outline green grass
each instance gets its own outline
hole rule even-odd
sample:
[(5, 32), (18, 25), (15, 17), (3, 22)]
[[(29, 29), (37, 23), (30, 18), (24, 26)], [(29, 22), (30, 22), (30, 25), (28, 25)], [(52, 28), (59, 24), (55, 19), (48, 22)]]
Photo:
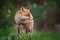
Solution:
[[(15, 39), (18, 40), (60, 40), (60, 32), (48, 31), (41, 31), (39, 32), (40, 31), (36, 32), (32, 35), (28, 34), (18, 35), (17, 34)], [(0, 40), (5, 40), (5, 38), (1, 39)], [(11, 37), (8, 39), (11, 40)]]
[(60, 40), (60, 36), (59, 32), (54, 32), (48, 31), (44, 32), (46, 31), (42, 31), (38, 32), (35, 32), (34, 35), (28, 35), (30, 34), (26, 35), (21, 35), (17, 37), (17, 40)]
[(16, 40), (60, 40), (60, 33), (59, 32), (47, 31), (41, 31), (39, 32), (35, 32), (34, 35), (27, 34), (26, 36), (26, 34), (20, 35), (16, 37)]

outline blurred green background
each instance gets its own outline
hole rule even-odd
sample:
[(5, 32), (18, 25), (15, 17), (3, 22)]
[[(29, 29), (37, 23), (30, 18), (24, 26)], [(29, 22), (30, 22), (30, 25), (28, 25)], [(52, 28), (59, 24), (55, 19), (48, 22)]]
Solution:
[[(27, 8), (29, 7), (30, 10), (33, 16), (35, 21), (35, 26), (34, 24), (35, 30), (37, 30), (35, 34), (32, 36), (30, 36), (29, 34), (28, 39), (27, 38), (26, 39), (27, 35), (22, 36), (17, 38), (16, 36), (17, 39), (16, 40), (60, 40), (60, 7), (59, 9), (60, 5), (60, 0), (0, 0), (0, 40), (4, 40), (12, 35), (17, 33), (17, 30), (14, 30), (14, 25), (16, 24), (14, 20), (14, 18), (16, 11), (18, 11), (20, 8), (21, 7), (23, 6)], [(42, 30), (43, 30), (43, 31), (42, 32)], [(37, 33), (37, 31), (38, 31), (38, 32)], [(25, 39), (23, 39), (23, 38), (24, 38)]]

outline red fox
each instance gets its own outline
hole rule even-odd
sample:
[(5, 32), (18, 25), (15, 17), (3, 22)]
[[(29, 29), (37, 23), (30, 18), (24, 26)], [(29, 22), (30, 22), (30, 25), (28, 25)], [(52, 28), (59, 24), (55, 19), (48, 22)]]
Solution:
[(21, 7), (21, 9), (16, 12), (15, 17), (15, 22), (19, 25), (21, 23), (23, 23), (27, 26), (28, 30), (26, 30), (32, 33), (33, 32), (34, 24), (34, 20), (32, 15), (29, 9), (27, 9), (23, 7)]

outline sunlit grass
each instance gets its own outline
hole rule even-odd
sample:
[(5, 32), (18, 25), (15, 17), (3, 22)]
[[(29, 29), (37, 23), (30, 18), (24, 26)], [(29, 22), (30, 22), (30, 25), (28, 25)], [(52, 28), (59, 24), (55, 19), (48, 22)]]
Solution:
[[(60, 40), (60, 32), (48, 31), (36, 31), (36, 33), (35, 31), (33, 35), (29, 34), (25, 34), (21, 35), (22, 34), (18, 35), (15, 35), (15, 39), (18, 40)], [(1, 38), (3, 39), (0, 39), (1, 40), (5, 40), (5, 38)], [(11, 35), (9, 39), (10, 40), (11, 40)]]
[(60, 40), (60, 34), (57, 32), (45, 31), (47, 32), (44, 31), (40, 31), (42, 32), (35, 32), (34, 35), (26, 34), (28, 35), (21, 35), (17, 37), (17, 40)]

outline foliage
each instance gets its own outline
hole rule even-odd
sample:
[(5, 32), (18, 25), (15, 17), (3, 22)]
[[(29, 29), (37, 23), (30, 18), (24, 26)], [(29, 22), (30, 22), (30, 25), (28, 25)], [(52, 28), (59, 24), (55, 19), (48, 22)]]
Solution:
[(27, 34), (29, 35), (20, 35), (20, 38), (19, 36), (17, 40), (60, 40), (60, 36), (59, 32), (47, 31), (41, 31), (39, 32), (40, 31), (34, 33), (36, 34), (33, 35)]
[[(33, 34), (35, 35), (25, 34), (21, 35), (17, 35), (15, 39), (18, 40), (60, 40), (60, 32), (48, 31), (38, 31)], [(9, 40), (11, 40), (10, 38)], [(2, 40), (2, 39), (1, 38), (1, 40)], [(3, 38), (3, 40), (4, 40), (4, 39)]]

